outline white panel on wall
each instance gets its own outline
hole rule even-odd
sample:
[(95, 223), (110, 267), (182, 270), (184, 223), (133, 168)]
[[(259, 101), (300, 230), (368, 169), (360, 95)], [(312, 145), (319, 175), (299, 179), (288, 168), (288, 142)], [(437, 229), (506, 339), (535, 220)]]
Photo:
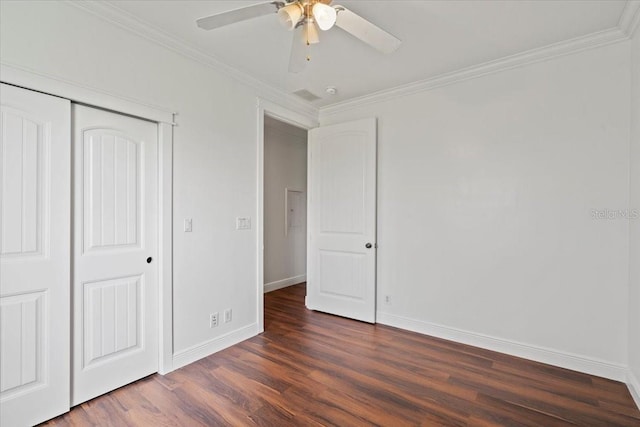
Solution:
[(43, 247), (42, 208), (46, 194), (43, 169), (48, 167), (44, 160), (47, 152), (50, 138), (50, 125), (30, 118), (27, 113), (3, 105), (1, 113), (1, 131), (3, 135), (1, 148), (3, 177), (2, 182), (2, 235), (0, 241), (0, 256), (19, 256), (40, 254)]
[(329, 296), (360, 300), (364, 300), (366, 296), (366, 256), (360, 253), (354, 253), (335, 251), (331, 251), (319, 250), (318, 274), (320, 279), (318, 283), (320, 286), (319, 293)]
[(133, 246), (139, 247), (140, 211), (138, 204), (138, 196), (140, 189), (140, 144), (111, 129), (91, 129), (84, 132), (84, 144), (85, 166), (84, 173), (85, 205), (83, 223), (85, 251)]
[(286, 224), (285, 235), (292, 233), (303, 233), (306, 229), (306, 202), (305, 193), (300, 190), (294, 190), (286, 188), (286, 193), (285, 220)]
[(365, 160), (362, 154), (364, 141), (362, 133), (350, 132), (338, 136), (333, 139), (329, 139), (320, 147), (322, 159), (332, 159), (332, 162), (323, 162), (319, 165), (321, 169), (320, 173), (323, 178), (319, 195), (320, 199), (318, 204), (321, 208), (320, 221), (320, 231), (324, 232), (358, 234), (362, 234), (364, 225), (364, 199), (353, 198), (353, 194), (364, 194), (364, 178), (362, 174)]
[(127, 277), (83, 284), (83, 314), (84, 368), (90, 367), (94, 363), (128, 350), (141, 348), (141, 324), (143, 316), (141, 300), (143, 291), (143, 276), (138, 276)]
[(0, 399), (3, 400), (18, 393), (24, 393), (25, 389), (39, 386), (46, 377), (43, 351), (46, 347), (44, 342), (45, 338), (43, 324), (45, 305), (45, 292), (30, 292), (24, 294), (4, 297), (0, 298)]

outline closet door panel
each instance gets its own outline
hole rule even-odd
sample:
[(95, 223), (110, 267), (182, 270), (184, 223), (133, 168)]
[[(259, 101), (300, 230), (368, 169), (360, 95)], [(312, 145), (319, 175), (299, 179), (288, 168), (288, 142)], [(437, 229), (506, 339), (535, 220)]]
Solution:
[(75, 205), (74, 233), (73, 316), (73, 334), (72, 404), (76, 405), (158, 371), (158, 289), (157, 238), (158, 230), (157, 175), (158, 151), (157, 124), (151, 122), (98, 109), (74, 104), (71, 109), (74, 120), (73, 132)]
[(70, 404), (70, 147), (70, 101), (11, 86), (2, 84), (0, 88), (0, 321), (0, 425), (15, 426), (36, 424), (68, 411)]

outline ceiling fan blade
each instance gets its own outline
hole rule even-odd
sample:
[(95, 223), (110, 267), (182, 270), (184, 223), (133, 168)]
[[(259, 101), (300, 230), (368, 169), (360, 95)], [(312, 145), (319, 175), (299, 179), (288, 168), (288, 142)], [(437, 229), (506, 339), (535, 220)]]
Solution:
[(306, 66), (309, 47), (304, 40), (304, 26), (300, 25), (294, 30), (289, 65), (289, 73), (300, 73)]
[(335, 25), (376, 49), (383, 53), (390, 53), (396, 50), (402, 41), (385, 31), (353, 12), (341, 6), (334, 6), (338, 12)]
[(205, 17), (196, 20), (197, 26), (205, 30), (210, 30), (238, 22), (277, 12), (284, 4), (283, 2), (275, 1), (271, 1), (269, 2), (261, 3)]

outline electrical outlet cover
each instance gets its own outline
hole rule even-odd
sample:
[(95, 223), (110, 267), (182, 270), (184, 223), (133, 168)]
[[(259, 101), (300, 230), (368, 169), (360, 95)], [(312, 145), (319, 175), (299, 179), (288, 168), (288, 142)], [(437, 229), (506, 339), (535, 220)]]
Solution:
[(236, 220), (236, 229), (239, 230), (250, 230), (251, 228), (251, 218), (249, 217), (237, 217)]
[(219, 313), (218, 312), (210, 314), (210, 328), (217, 327), (219, 322)]

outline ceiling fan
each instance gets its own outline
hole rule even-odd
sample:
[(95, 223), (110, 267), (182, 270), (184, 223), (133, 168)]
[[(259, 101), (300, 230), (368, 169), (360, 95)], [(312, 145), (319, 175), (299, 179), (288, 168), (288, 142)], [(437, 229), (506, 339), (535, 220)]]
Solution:
[(205, 30), (210, 30), (272, 13), (276, 13), (282, 25), (289, 30), (295, 30), (298, 34), (294, 38), (290, 56), (289, 71), (298, 73), (311, 58), (305, 48), (319, 42), (319, 30), (326, 31), (336, 26), (383, 53), (390, 53), (396, 50), (401, 43), (399, 39), (378, 27), (355, 13), (340, 5), (332, 6), (332, 0), (295, 0), (293, 1), (269, 1), (201, 18), (196, 21), (197, 26)]

